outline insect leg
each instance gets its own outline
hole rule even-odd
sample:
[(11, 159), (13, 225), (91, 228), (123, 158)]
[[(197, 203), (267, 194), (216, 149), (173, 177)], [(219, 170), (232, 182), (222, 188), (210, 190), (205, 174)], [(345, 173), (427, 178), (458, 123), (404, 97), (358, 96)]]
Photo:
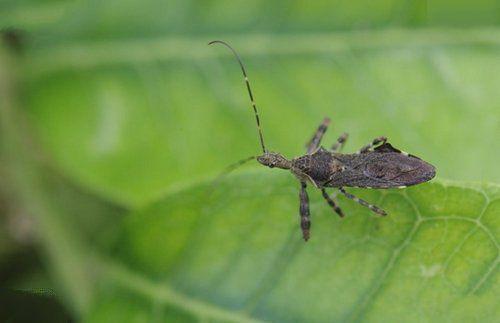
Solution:
[(313, 136), (306, 146), (307, 150), (308, 155), (309, 154), (316, 150), (319, 146), (322, 138), (325, 133), (330, 122), (330, 118), (324, 118), (323, 122), (322, 122)]
[(362, 147), (357, 153), (357, 154), (364, 153), (370, 150), (375, 146), (379, 144), (384, 144), (387, 140), (387, 138), (383, 136), (381, 137), (375, 138), (372, 142)]
[(340, 217), (344, 217), (344, 215), (342, 211), (335, 202), (328, 194), (324, 188), (321, 189), (321, 190), (324, 198), (327, 202)]
[(301, 182), (301, 188), (299, 198), (300, 196), (300, 207), (301, 227), (303, 235), (303, 239), (306, 241), (309, 239), (310, 233), (309, 234), (311, 224), (310, 221), (309, 200), (308, 195), (306, 189), (307, 186), (305, 182)]
[(341, 151), (348, 137), (348, 135), (347, 133), (343, 133), (332, 146), (331, 149), (334, 152)]
[(374, 205), (370, 204), (367, 202), (345, 191), (344, 188), (340, 187), (339, 189), (341, 193), (345, 195), (347, 198), (351, 199), (360, 204), (368, 208), (374, 212), (380, 215), (387, 215), (387, 213), (383, 210)]

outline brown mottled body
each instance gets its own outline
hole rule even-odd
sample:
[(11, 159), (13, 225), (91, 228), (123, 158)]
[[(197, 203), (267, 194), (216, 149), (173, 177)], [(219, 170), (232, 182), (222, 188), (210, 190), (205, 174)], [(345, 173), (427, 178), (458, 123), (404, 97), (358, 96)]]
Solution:
[[(340, 217), (344, 216), (334, 197), (330, 197), (326, 191), (327, 188), (336, 188), (346, 197), (354, 201), (380, 215), (386, 215), (385, 211), (347, 192), (343, 187), (357, 187), (382, 189), (389, 188), (402, 188), (428, 181), (435, 176), (435, 167), (417, 157), (401, 151), (391, 146), (385, 137), (376, 138), (353, 154), (341, 154), (340, 151), (343, 147), (348, 137), (347, 133), (342, 134), (332, 146), (328, 149), (321, 147), (321, 140), (329, 125), (331, 119), (325, 118), (316, 131), (306, 146), (306, 154), (302, 156), (289, 160), (280, 154), (268, 151), (265, 146), (255, 102), (244, 66), (235, 50), (224, 41), (213, 41), (208, 44), (219, 43), (229, 48), (235, 56), (242, 71), (256, 120), (258, 132), (263, 154), (255, 158), (258, 162), (265, 166), (290, 170), (300, 181), (299, 202), (300, 222), (304, 240), (309, 240), (311, 223), (307, 190), (307, 182), (320, 189), (325, 200)], [(242, 160), (230, 166), (227, 170), (232, 170), (255, 157), (251, 157)]]
[(309, 202), (306, 190), (308, 182), (322, 191), (322, 195), (328, 203), (339, 216), (345, 216), (334, 199), (327, 194), (326, 188), (337, 188), (343, 195), (368, 208), (379, 215), (386, 215), (385, 211), (347, 192), (343, 187), (357, 187), (382, 189), (391, 188), (402, 188), (428, 181), (435, 176), (435, 167), (417, 157), (401, 151), (390, 145), (385, 137), (377, 138), (354, 154), (342, 154), (338, 152), (345, 142), (348, 134), (342, 134), (330, 151), (319, 145), (329, 123), (329, 119), (325, 118), (307, 147), (308, 154), (289, 160), (278, 153), (266, 151), (256, 159), (262, 164), (271, 168), (289, 169), (301, 181), (300, 202), (301, 226), (303, 233), (303, 238), (307, 241), (310, 235), (310, 225)]
[(412, 155), (407, 155), (393, 148), (390, 144), (386, 143), (375, 150), (357, 154), (342, 154), (329, 151), (322, 147), (312, 154), (294, 158), (291, 163), (291, 171), (301, 180), (307, 180), (317, 188), (330, 187), (358, 187), (381, 188), (390, 188), (415, 185), (433, 179), (435, 171), (433, 166)]

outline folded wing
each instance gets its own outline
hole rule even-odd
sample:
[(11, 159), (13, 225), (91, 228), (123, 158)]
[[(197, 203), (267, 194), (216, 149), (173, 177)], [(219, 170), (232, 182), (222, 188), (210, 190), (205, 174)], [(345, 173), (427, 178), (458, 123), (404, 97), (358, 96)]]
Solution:
[(337, 187), (342, 186), (372, 187), (375, 188), (389, 188), (413, 185), (428, 181), (435, 176), (435, 167), (415, 156), (404, 153), (393, 147), (389, 143), (385, 143), (374, 150), (365, 153), (336, 156), (345, 166), (345, 170), (342, 173), (333, 175), (328, 185)]

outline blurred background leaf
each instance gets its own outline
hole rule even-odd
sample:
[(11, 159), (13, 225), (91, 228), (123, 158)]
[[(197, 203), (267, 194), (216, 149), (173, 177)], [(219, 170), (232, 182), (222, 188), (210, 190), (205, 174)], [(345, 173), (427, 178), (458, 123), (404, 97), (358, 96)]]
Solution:
[[(122, 251), (117, 241), (124, 239), (132, 251), (165, 235), (160, 229), (146, 239), (130, 241), (127, 233), (122, 233), (122, 218), (130, 209), (150, 210), (161, 203), (180, 207), (191, 188), (219, 173), (226, 165), (259, 151), (255, 126), (238, 67), (225, 48), (209, 47), (205, 43), (216, 38), (228, 40), (242, 55), (250, 74), (263, 122), (264, 134), (269, 147), (290, 157), (303, 154), (303, 145), (324, 116), (332, 117), (332, 126), (324, 141), (332, 143), (337, 135), (346, 130), (350, 135), (346, 151), (354, 151), (376, 136), (386, 135), (394, 145), (415, 154), (437, 165), (438, 176), (457, 180), (500, 182), (496, 161), (500, 158), (500, 6), (497, 1), (2, 1), (0, 4), (0, 29), (5, 37), (0, 53), (0, 108), (2, 109), (2, 222), (29, 218), (28, 244), (19, 244), (12, 229), (0, 230), (6, 247), (0, 251), (5, 263), (12, 264), (11, 254), (31, 255), (36, 249), (38, 286), (54, 288), (75, 317), (106, 318), (108, 303), (111, 308), (128, 307), (141, 320), (155, 312), (158, 318), (191, 320), (193, 313), (179, 312), (179, 302), (165, 308), (162, 296), (152, 305), (127, 287), (111, 287), (105, 293), (95, 286), (99, 276), (92, 268), (94, 254), (111, 255), (120, 250), (118, 260), (140, 273), (142, 280), (156, 277), (168, 265), (160, 250), (151, 252), (147, 260)], [(295, 186), (291, 182), (288, 204), (269, 209), (269, 201), (251, 210), (263, 212), (272, 222), (285, 217), (295, 226)], [(172, 286), (218, 306), (235, 305), (224, 303), (225, 292), (208, 299), (202, 283), (188, 290), (184, 284), (195, 280), (181, 280)], [(484, 319), (495, 317), (490, 301), (459, 302), (468, 316), (469, 308), (480, 309)], [(229, 194), (227, 213), (245, 214), (245, 200)], [(14, 288), (34, 284), (31, 273), (3, 285)], [(196, 216), (196, 209), (209, 200), (197, 201), (184, 209), (187, 220)], [(183, 247), (183, 241), (163, 243), (167, 254)], [(142, 211), (125, 218), (141, 228)], [(168, 209), (156, 214), (163, 222), (174, 216)], [(251, 220), (235, 224), (246, 230), (258, 223)], [(234, 288), (250, 281), (234, 279), (227, 286)], [(277, 189), (274, 176), (266, 180), (266, 186)], [(431, 237), (440, 237), (447, 229), (438, 227)], [(258, 194), (258, 188), (250, 185), (248, 196)], [(497, 266), (492, 267), (491, 279), (497, 281)], [(365, 216), (348, 209), (360, 222)], [(479, 251), (479, 258), (489, 259), (488, 252)], [(485, 294), (497, 293), (496, 283)], [(488, 224), (496, 239), (496, 224)], [(457, 263), (452, 265), (457, 271), (467, 267)], [(106, 300), (100, 308), (94, 298)], [(330, 223), (314, 225), (331, 229)], [(120, 313), (132, 321), (136, 316)], [(161, 279), (171, 279), (167, 271)]]

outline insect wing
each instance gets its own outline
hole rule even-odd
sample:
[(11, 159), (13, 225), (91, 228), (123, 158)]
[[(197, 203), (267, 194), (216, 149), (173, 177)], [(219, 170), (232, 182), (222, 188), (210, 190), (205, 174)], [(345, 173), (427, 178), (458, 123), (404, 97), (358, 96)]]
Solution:
[(413, 185), (428, 181), (435, 176), (435, 167), (415, 156), (404, 153), (393, 147), (389, 143), (385, 143), (374, 150), (365, 153), (354, 155), (344, 155), (347, 157), (343, 161), (346, 167), (345, 171), (337, 179), (333, 179), (334, 186), (350, 186), (380, 188), (386, 188), (401, 187)]
[[(374, 183), (379, 183), (387, 187), (396, 187), (413, 185), (428, 181), (435, 176), (435, 168), (428, 163), (416, 157), (394, 152), (386, 152), (382, 153), (378, 152), (373, 152), (372, 154), (374, 158), (368, 160), (364, 167), (363, 174), (374, 181)], [(377, 154), (382, 156), (376, 156)]]

